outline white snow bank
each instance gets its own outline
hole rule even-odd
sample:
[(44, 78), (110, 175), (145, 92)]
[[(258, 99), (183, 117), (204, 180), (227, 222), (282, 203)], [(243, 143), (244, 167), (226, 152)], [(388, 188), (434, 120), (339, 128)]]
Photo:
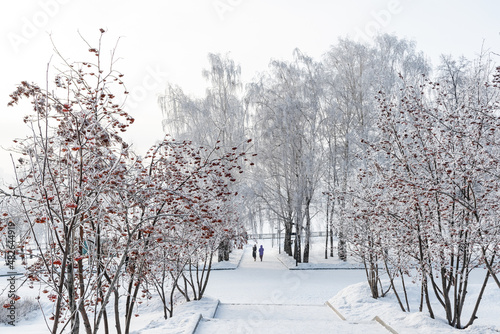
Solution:
[(289, 270), (318, 270), (341, 269), (364, 269), (363, 264), (352, 261), (343, 261), (338, 259), (337, 257), (328, 259), (323, 262), (319, 261), (317, 256), (311, 258), (309, 263), (299, 263), (297, 264), (293, 257), (289, 256), (285, 253), (277, 254), (278, 260), (284, 264)]
[(212, 263), (212, 270), (232, 270), (237, 269), (241, 261), (244, 250), (243, 248), (239, 249), (233, 249), (230, 254), (229, 259), (229, 261), (216, 262)]
[[(478, 314), (479, 319), (477, 319), (474, 325), (465, 330), (455, 329), (449, 326), (444, 318), (431, 319), (426, 311), (422, 312), (418, 312), (418, 304), (420, 291), (419, 287), (415, 285), (411, 285), (408, 289), (411, 312), (403, 312), (399, 307), (395, 295), (391, 292), (386, 297), (377, 299), (372, 299), (367, 283), (364, 282), (352, 285), (345, 288), (328, 301), (350, 322), (364, 322), (372, 320), (375, 316), (379, 317), (386, 323), (399, 333), (451, 333), (455, 334), (462, 333), (487, 334), (500, 332), (500, 320), (497, 315), (500, 314), (500, 290), (495, 291), (492, 286), (490, 293), (495, 295), (484, 299)], [(471, 286), (469, 298), (473, 298), (480, 286)], [(433, 304), (434, 312), (439, 315), (441, 311), (437, 304)], [(469, 313), (464, 311), (463, 321), (465, 322), (466, 318)], [(495, 317), (493, 313), (497, 313)]]
[(155, 334), (159, 333), (166, 334), (189, 334), (193, 333), (199, 321), (200, 317), (209, 318), (213, 318), (220, 300), (208, 298), (202, 298), (202, 300), (185, 303), (177, 307), (174, 311), (174, 317), (167, 320), (160, 319), (155, 321), (152, 321), (141, 329), (142, 330), (132, 332), (131, 334)]

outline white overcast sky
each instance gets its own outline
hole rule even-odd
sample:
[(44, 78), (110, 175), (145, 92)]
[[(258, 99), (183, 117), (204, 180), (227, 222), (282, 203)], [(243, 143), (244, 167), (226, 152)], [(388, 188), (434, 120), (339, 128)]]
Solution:
[[(133, 94), (127, 109), (137, 119), (126, 136), (140, 154), (162, 137), (161, 113), (155, 101), (168, 82), (176, 84), (194, 95), (203, 95), (204, 82), (200, 71), (208, 65), (207, 53), (228, 53), (242, 68), (242, 79), (247, 82), (258, 72), (265, 71), (270, 59), (290, 59), (295, 47), (318, 60), (340, 36), (363, 40), (378, 32), (394, 33), (399, 37), (413, 39), (421, 50), (436, 64), (441, 54), (463, 55), (472, 59), (481, 49), (482, 45), (500, 55), (500, 2), (496, 0), (279, 0), (99, 0), (24, 0), (20, 1), (2, 1), (0, 8), (1, 41), (0, 146), (9, 147), (13, 137), (25, 136), (26, 130), (20, 119), (28, 110), (20, 108), (7, 108), (8, 96), (22, 79), (44, 84), (46, 68), (53, 52), (49, 33), (62, 53), (72, 61), (88, 60), (87, 48), (80, 39), (78, 31), (90, 42), (97, 41), (100, 27), (107, 30), (104, 47), (111, 49), (120, 36), (117, 54), (122, 58), (115, 67), (125, 74), (125, 83)], [(0, 176), (10, 174), (9, 154), (0, 149)], [(500, 64), (499, 55), (494, 60)]]

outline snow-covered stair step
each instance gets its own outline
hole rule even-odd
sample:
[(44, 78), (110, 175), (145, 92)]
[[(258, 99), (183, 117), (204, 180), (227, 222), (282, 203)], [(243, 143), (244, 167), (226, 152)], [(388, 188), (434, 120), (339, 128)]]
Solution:
[(195, 333), (198, 334), (226, 333), (235, 334), (250, 334), (254, 333), (265, 334), (282, 334), (298, 333), (302, 334), (309, 333), (319, 334), (328, 333), (357, 333), (364, 334), (389, 333), (382, 326), (375, 322), (354, 324), (341, 320), (329, 307), (322, 305), (252, 304), (224, 304), (220, 303), (214, 318), (202, 318), (198, 324)]
[(344, 321), (299, 320), (285, 320), (281, 319), (253, 321), (250, 319), (201, 319), (196, 329), (195, 334), (272, 334), (323, 334), (334, 333), (338, 334), (342, 333), (363, 334), (386, 334), (390, 333), (377, 323), (361, 323), (355, 324)]
[(232, 304), (220, 303), (214, 317), (220, 319), (250, 319), (255, 322), (262, 320), (272, 320), (277, 319), (298, 321), (299, 320), (330, 321), (334, 322), (341, 321), (331, 309), (324, 305), (300, 305), (278, 304)]

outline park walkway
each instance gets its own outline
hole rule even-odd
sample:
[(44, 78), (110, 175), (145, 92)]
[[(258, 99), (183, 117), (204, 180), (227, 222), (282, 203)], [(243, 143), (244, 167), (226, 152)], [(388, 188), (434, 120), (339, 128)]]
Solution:
[[(331, 275), (332, 271), (327, 272), (290, 271), (272, 254), (264, 254), (264, 261), (254, 261), (251, 255), (251, 247), (246, 247), (239, 267), (235, 270), (213, 271), (207, 294), (220, 300), (219, 304), (213, 318), (202, 318), (197, 325), (195, 333), (200, 334), (219, 333), (244, 334), (261, 333), (265, 334), (292, 333), (303, 334), (312, 333), (316, 334), (329, 333), (388, 333), (390, 332), (377, 322), (353, 323), (343, 320), (328, 306), (324, 302), (333, 296), (329, 291), (318, 288), (319, 284), (324, 284), (329, 278), (323, 275)], [(342, 274), (349, 275), (359, 274), (352, 271)]]

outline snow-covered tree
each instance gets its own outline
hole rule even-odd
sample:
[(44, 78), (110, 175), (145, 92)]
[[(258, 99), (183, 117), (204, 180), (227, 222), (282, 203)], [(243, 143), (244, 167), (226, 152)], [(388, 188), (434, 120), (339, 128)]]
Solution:
[[(378, 135), (375, 127), (378, 111), (375, 96), (380, 90), (390, 94), (399, 94), (401, 88), (418, 82), (420, 75), (429, 73), (429, 67), (423, 55), (416, 51), (414, 43), (388, 35), (380, 35), (374, 41), (373, 45), (357, 43), (348, 39), (341, 39), (329, 50), (324, 59), (326, 79), (325, 98), (326, 125), (323, 133), (328, 162), (325, 182), (325, 192), (329, 194), (328, 201), (330, 231), (334, 222), (339, 239), (338, 257), (345, 260), (347, 255), (348, 227), (343, 219), (345, 210), (349, 204), (345, 195), (351, 182), (355, 182), (356, 171), (365, 164), (366, 149), (361, 140), (370, 140)], [(405, 74), (405, 82), (398, 78)]]
[[(17, 141), (17, 151), (23, 155), (19, 160), (16, 185), (11, 188), (24, 214), (24, 223), (30, 227), (30, 235), (39, 255), (38, 262), (27, 268), (28, 278), (33, 282), (42, 281), (48, 287), (43, 292), (56, 304), (51, 318), (53, 334), (69, 326), (78, 333), (81, 318), (87, 333), (97, 330), (99, 322), (91, 322), (89, 313), (99, 314), (107, 302), (112, 284), (103, 283), (104, 277), (100, 269), (112, 266), (123, 267), (123, 259), (113, 257), (105, 246), (105, 238), (112, 238), (116, 233), (118, 219), (113, 213), (118, 184), (126, 171), (125, 162), (129, 154), (127, 145), (119, 136), (134, 120), (115, 102), (114, 87), (122, 85), (121, 74), (101, 63), (101, 49), (91, 47), (88, 52), (97, 57), (97, 62), (63, 63), (66, 69), (57, 73), (53, 85), (44, 89), (24, 81), (11, 96), (10, 106), (16, 104), (23, 98), (31, 99), (33, 112), (23, 119), (30, 128), (33, 135)], [(37, 233), (36, 226), (44, 226), (44, 233)]]
[(285, 242), (284, 249), (286, 253), (292, 255), (291, 239), (292, 227), (295, 226), (294, 256), (298, 262), (308, 262), (311, 225), (311, 208), (318, 185), (321, 168), (322, 150), (319, 134), (321, 123), (322, 72), (320, 64), (314, 61), (299, 50), (295, 50), (293, 62), (273, 61), (270, 65), (270, 73), (263, 76), (260, 81), (251, 85), (246, 99), (255, 110), (259, 139), (257, 144), (260, 150), (258, 168), (264, 173), (265, 179), (261, 178), (261, 196), (269, 206), (283, 221), (285, 229)]
[[(208, 54), (209, 68), (202, 71), (203, 76), (209, 84), (204, 98), (196, 98), (185, 95), (179, 87), (169, 86), (166, 93), (159, 98), (159, 104), (165, 117), (164, 128), (166, 132), (181, 140), (188, 140), (203, 147), (215, 149), (211, 153), (217, 156), (235, 147), (239, 147), (245, 151), (250, 147), (248, 139), (246, 110), (239, 97), (241, 88), (241, 71), (240, 66), (227, 56)], [(231, 249), (229, 240), (221, 240), (219, 260), (228, 260)], [(241, 196), (233, 199), (233, 204), (238, 204), (238, 211), (245, 211), (245, 200)], [(245, 193), (245, 185), (237, 182), (230, 186), (235, 193)], [(246, 158), (241, 156), (241, 163), (245, 162)], [(236, 174), (235, 179), (239, 180), (240, 176)]]
[[(32, 111), (23, 119), (32, 132), (27, 138), (15, 140), (17, 154), (21, 155), (16, 168), (17, 181), (8, 191), (2, 190), (3, 204), (8, 204), (1, 217), (1, 227), (15, 220), (27, 233), (17, 247), (24, 250), (26, 242), (33, 247), (37, 261), (25, 269), (30, 286), (41, 285), (41, 297), (54, 302), (53, 312), (45, 317), (51, 333), (79, 332), (82, 324), (86, 333), (97, 333), (102, 326), (108, 333), (111, 304), (117, 333), (129, 333), (132, 320), (137, 315), (137, 305), (152, 297), (151, 286), (156, 286), (165, 308), (165, 317), (172, 314), (174, 304), (164, 291), (180, 290), (187, 300), (201, 298), (208, 283), (213, 255), (223, 243), (232, 244), (241, 243), (243, 233), (232, 200), (236, 194), (230, 187), (242, 170), (240, 163), (246, 154), (236, 146), (228, 149), (199, 147), (188, 142), (176, 142), (169, 137), (149, 150), (144, 159), (134, 154), (120, 136), (134, 120), (116, 101), (117, 91), (127, 95), (122, 79), (123, 75), (113, 69), (114, 59), (105, 65), (101, 49), (89, 47), (89, 52), (97, 62), (67, 63), (61, 55), (63, 70), (58, 70), (53, 84), (48, 82), (46, 89), (23, 81), (11, 95), (11, 105), (19, 104), (23, 98), (30, 99)], [(100, 46), (105, 31), (101, 29)]]
[[(404, 272), (410, 273), (412, 263), (417, 263), (425, 300), (432, 317), (433, 313), (429, 300), (430, 288), (443, 307), (449, 324), (457, 328), (466, 328), (474, 322), (481, 297), (489, 277), (497, 275), (498, 227), (497, 207), (499, 190), (498, 171), (500, 167), (498, 158), (499, 144), (498, 91), (494, 81), (482, 82), (470, 76), (462, 84), (455, 87), (427, 80), (417, 87), (407, 86), (401, 99), (394, 100), (384, 94), (380, 95), (381, 113), (379, 123), (380, 139), (369, 145), (373, 158), (367, 170), (368, 175), (377, 175), (373, 188), (384, 190), (370, 199), (365, 199), (372, 209), (365, 215), (375, 224), (385, 217), (378, 228), (388, 230), (381, 243), (390, 247), (389, 254)], [(474, 310), (466, 323), (462, 322), (462, 312), (466, 299), (470, 272), (483, 265), (488, 268), (480, 295), (476, 301)], [(395, 259), (402, 254), (414, 260), (405, 263)], [(450, 98), (450, 87), (461, 95), (457, 94)]]

